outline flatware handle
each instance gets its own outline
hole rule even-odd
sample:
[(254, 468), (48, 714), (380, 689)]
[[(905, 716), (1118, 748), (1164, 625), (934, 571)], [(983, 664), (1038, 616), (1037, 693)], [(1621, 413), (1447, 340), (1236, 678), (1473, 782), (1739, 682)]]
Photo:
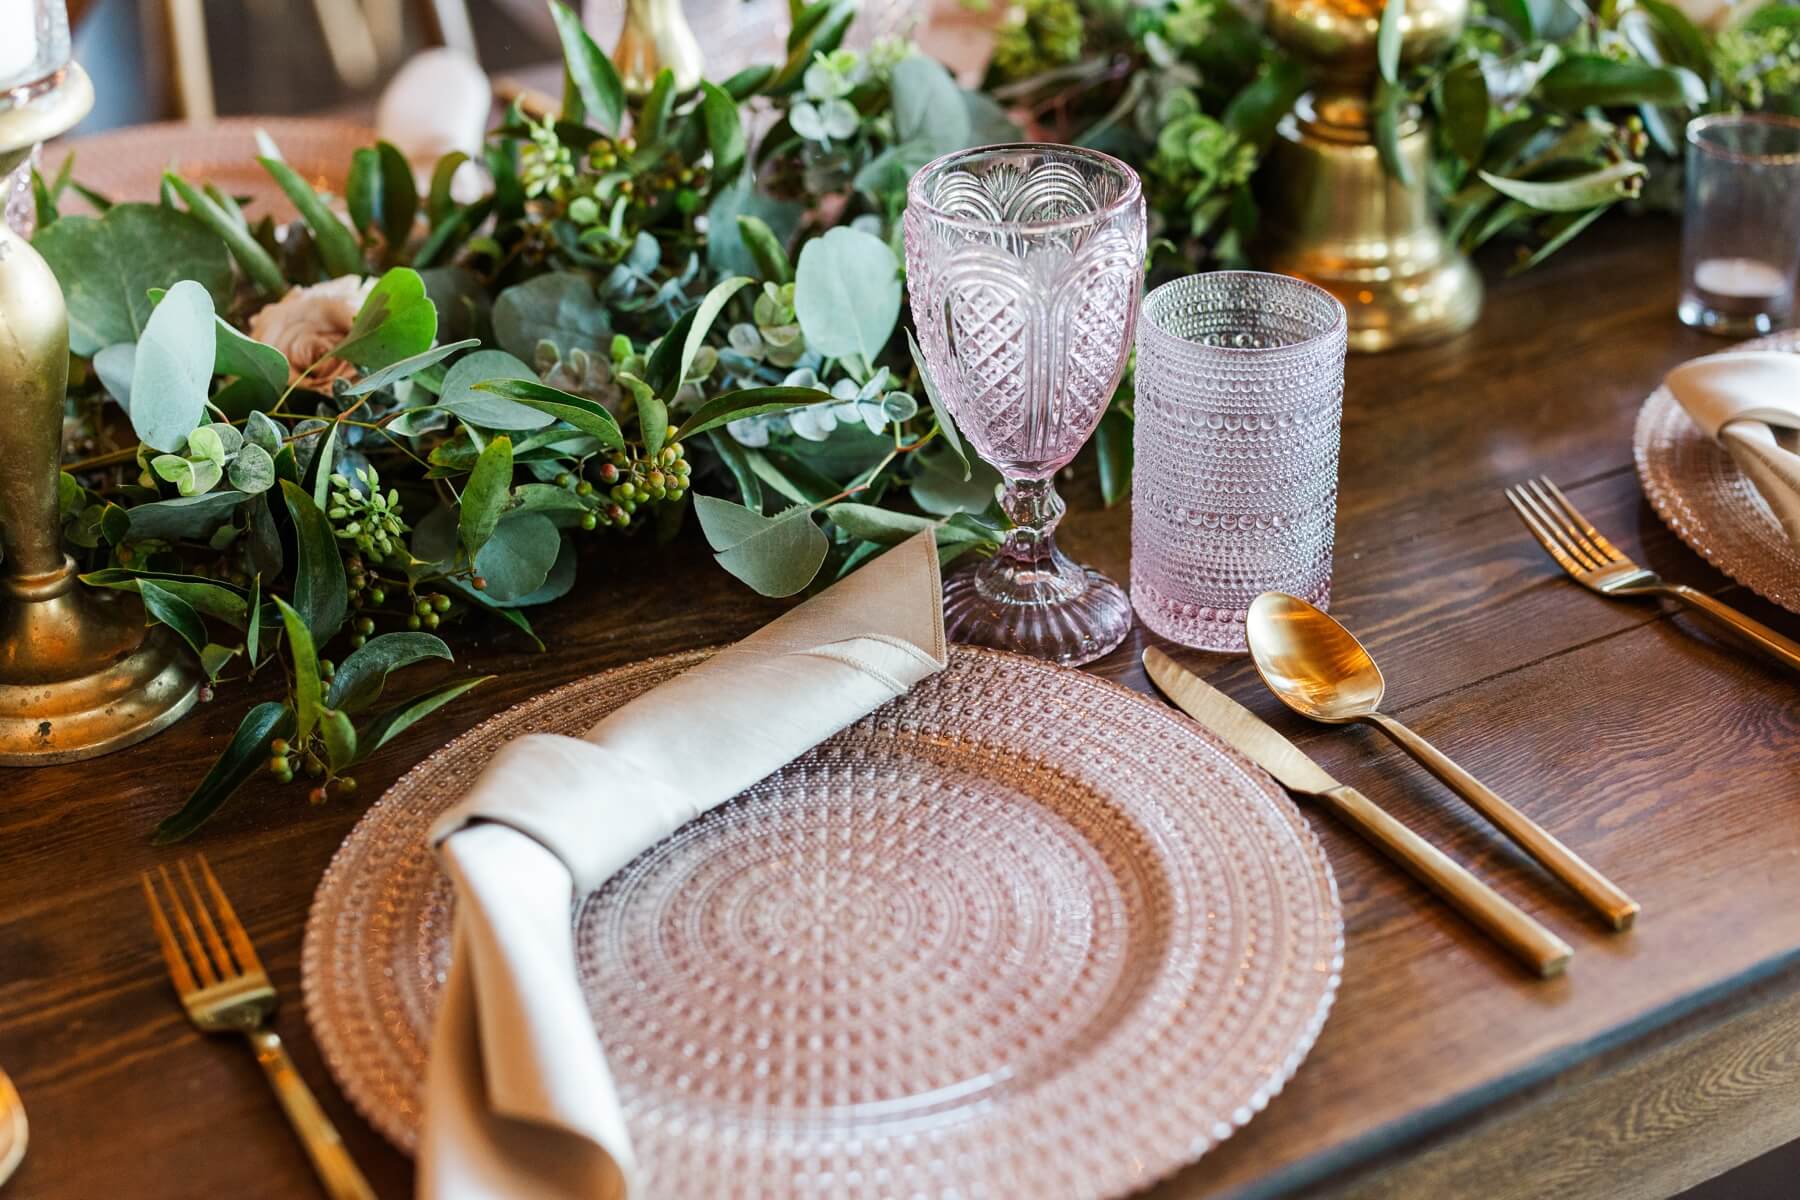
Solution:
[(1576, 891), (1587, 903), (1606, 918), (1615, 930), (1625, 930), (1635, 922), (1640, 906), (1613, 883), (1531, 819), (1492, 791), (1432, 744), (1395, 719), (1376, 713), (1372, 720), (1403, 749), (1466, 800), (1548, 870)]
[(1341, 785), (1321, 795), (1344, 820), (1412, 875), (1541, 977), (1548, 978), (1562, 974), (1574, 953), (1568, 944), (1355, 789)]
[(264, 1028), (248, 1031), (247, 1035), (256, 1055), (331, 1200), (375, 1200), (375, 1194), (350, 1156), (337, 1131), (298, 1072), (274, 1030)]
[(1800, 644), (1741, 612), (1706, 594), (1685, 585), (1678, 585), (1667, 589), (1669, 594), (1735, 630), (1755, 646), (1792, 669), (1800, 671)]

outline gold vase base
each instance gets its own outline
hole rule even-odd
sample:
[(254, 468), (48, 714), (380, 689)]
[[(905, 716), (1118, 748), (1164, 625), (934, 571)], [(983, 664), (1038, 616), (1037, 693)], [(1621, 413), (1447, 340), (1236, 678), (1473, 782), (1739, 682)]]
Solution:
[(1345, 273), (1337, 263), (1324, 263), (1314, 258), (1273, 256), (1266, 269), (1303, 278), (1332, 293), (1345, 307), (1348, 318), (1348, 347), (1352, 352), (1369, 353), (1435, 343), (1452, 337), (1471, 327), (1480, 315), (1483, 296), (1482, 280), (1465, 257), (1455, 255), (1425, 270), (1402, 274), (1386, 269)]
[(135, 744), (159, 732), (187, 713), (197, 701), (203, 676), (184, 646), (166, 626), (145, 627), (141, 608), (128, 596), (98, 596), (75, 581), (71, 575), (34, 584), (35, 597), (27, 601), (17, 595), (22, 581), (7, 581), (13, 591), (0, 637), (0, 766), (42, 766), (94, 757)]

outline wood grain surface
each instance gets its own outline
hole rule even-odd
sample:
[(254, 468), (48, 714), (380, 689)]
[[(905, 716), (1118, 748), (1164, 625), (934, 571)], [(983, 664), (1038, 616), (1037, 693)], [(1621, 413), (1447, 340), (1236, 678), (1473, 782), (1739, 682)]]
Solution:
[[(1653, 603), (1606, 602), (1564, 581), (1504, 504), (1502, 485), (1548, 472), (1616, 543), (1673, 579), (1725, 596), (1783, 632), (1800, 636), (1800, 619), (1749, 597), (1676, 541), (1641, 498), (1630, 459), (1637, 406), (1671, 364), (1720, 346), (1677, 325), (1674, 226), (1647, 218), (1604, 223), (1539, 271), (1494, 285), (1481, 326), (1445, 345), (1349, 364), (1333, 610), (1369, 645), (1388, 677), (1391, 709), (1622, 885), (1644, 908), (1636, 930), (1617, 935), (1391, 746), (1366, 731), (1309, 726), (1279, 708), (1242, 659), (1171, 651), (1285, 731), (1335, 773), (1414, 826), (1576, 946), (1567, 978), (1538, 983), (1329, 817), (1311, 809), (1339, 879), (1349, 930), (1343, 990), (1319, 1043), (1288, 1088), (1243, 1131), (1151, 1196), (1651, 1196), (1676, 1190), (1799, 1133), (1800, 797), (1796, 679)], [(229, 736), (241, 693), (137, 749), (85, 764), (0, 774), (0, 1056), (32, 1114), (32, 1149), (7, 1198), (314, 1196), (311, 1174), (244, 1047), (192, 1033), (167, 987), (135, 887), (136, 871), (174, 856), (146, 839)], [(496, 631), (444, 674), (495, 672), (499, 678), (381, 752), (360, 774), (363, 798), (376, 795), (436, 744), (523, 697), (612, 665), (743, 635), (783, 608), (749, 595), (691, 540), (587, 563), (580, 587), (536, 620), (556, 635), (549, 655)], [(253, 784), (200, 838), (288, 1001), (278, 1027), (383, 1197), (409, 1194), (411, 1166), (348, 1110), (319, 1061), (298, 1000), (300, 935), (316, 880), (365, 801), (306, 806), (302, 790)], [(1127, 574), (1129, 514), (1105, 509), (1081, 472), (1067, 486), (1066, 548), (1123, 580)], [(1094, 669), (1143, 690), (1141, 631)]]

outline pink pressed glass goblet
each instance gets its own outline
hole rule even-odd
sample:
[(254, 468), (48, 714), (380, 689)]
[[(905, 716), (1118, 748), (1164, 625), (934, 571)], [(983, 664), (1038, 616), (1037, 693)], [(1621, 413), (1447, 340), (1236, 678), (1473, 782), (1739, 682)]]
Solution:
[(1006, 649), (1070, 665), (1092, 661), (1120, 643), (1131, 625), (1131, 607), (1123, 590), (1106, 576), (1074, 563), (1054, 545), (1053, 531), (1064, 510), (1052, 478), (1091, 436), (1113, 395), (1128, 354), (1142, 285), (1146, 229), (1140, 182), (1133, 170), (1108, 155), (1077, 147), (1029, 144), (981, 147), (950, 153), (924, 166), (910, 181), (905, 219), (906, 260), (912, 311), (927, 369), (964, 436), (1005, 478), (1002, 506), (1016, 526), (994, 557), (954, 574), (945, 585), (945, 617), (952, 639)]

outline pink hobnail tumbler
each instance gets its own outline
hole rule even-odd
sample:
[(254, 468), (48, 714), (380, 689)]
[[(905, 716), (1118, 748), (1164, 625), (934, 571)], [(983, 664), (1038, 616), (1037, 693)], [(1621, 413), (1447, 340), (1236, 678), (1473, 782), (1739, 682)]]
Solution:
[(955, 573), (945, 584), (944, 610), (949, 634), (955, 640), (999, 647), (1070, 665), (1092, 661), (1117, 645), (1131, 628), (1131, 608), (1124, 589), (1098, 572), (1075, 563), (1055, 547), (1053, 531), (1064, 510), (1052, 479), (1090, 437), (1110, 402), (1129, 353), (1144, 271), (1147, 219), (1138, 176), (1108, 154), (1069, 146), (1034, 144), (983, 147), (955, 152), (924, 166), (911, 180), (905, 217), (906, 260), (912, 312), (926, 366), (965, 439), (1005, 477), (1001, 504), (1015, 525), (994, 557)]
[(1325, 608), (1329, 600), (1347, 321), (1344, 307), (1326, 291), (1290, 276), (1233, 271), (1188, 276), (1158, 287), (1145, 297), (1138, 323), (1132, 509), (1131, 601), (1146, 626), (1165, 638), (1200, 649), (1238, 653), (1246, 649), (1244, 622), (1251, 600), (1266, 590), (1285, 591)]

